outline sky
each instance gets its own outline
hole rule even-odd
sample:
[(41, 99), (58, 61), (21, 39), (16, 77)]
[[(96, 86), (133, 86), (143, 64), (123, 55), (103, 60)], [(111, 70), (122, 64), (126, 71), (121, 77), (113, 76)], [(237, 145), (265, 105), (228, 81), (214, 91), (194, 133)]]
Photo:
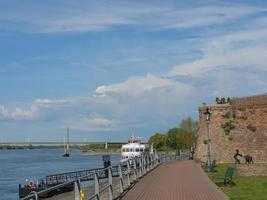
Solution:
[(204, 102), (211, 104), (218, 97), (238, 97), (267, 93), (267, 2), (258, 0), (250, 1), (220, 1), (216, 0), (204, 1), (141, 0), (137, 1), (127, 0), (22, 0), (0, 0), (0, 142), (29, 141), (62, 141), (66, 134), (66, 128), (70, 127), (70, 139), (74, 141), (126, 141), (130, 135), (140, 136), (145, 142), (154, 132), (167, 132), (170, 128), (177, 127), (182, 119), (191, 116), (194, 120), (198, 120), (198, 106)]

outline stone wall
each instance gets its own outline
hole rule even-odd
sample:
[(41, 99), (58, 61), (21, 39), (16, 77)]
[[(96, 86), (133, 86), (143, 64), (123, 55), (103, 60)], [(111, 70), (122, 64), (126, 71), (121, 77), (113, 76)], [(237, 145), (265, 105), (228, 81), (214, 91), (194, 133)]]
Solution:
[(236, 171), (238, 176), (267, 176), (267, 163), (257, 163), (255, 164), (244, 164), (236, 165)]
[[(257, 105), (257, 98), (251, 98), (247, 97), (243, 99), (241, 98), (235, 99), (228, 104), (202, 105), (199, 108), (199, 117), (200, 127), (195, 158), (204, 162), (208, 159), (206, 158), (207, 152), (207, 130), (207, 123), (204, 118), (204, 113), (208, 105), (212, 114), (209, 126), (211, 153), (212, 160), (216, 160), (220, 163), (233, 163), (234, 161), (233, 157), (236, 149), (239, 149), (240, 153), (244, 155), (249, 154), (252, 156), (255, 163), (267, 162), (267, 95), (260, 95), (259, 102)], [(243, 157), (240, 162), (244, 162)], [(254, 102), (251, 104), (247, 103), (249, 102)]]
[(260, 95), (247, 97), (237, 98), (233, 98), (230, 100), (230, 104), (234, 107), (239, 108), (253, 108), (258, 107), (267, 106), (267, 96), (265, 93), (264, 95)]

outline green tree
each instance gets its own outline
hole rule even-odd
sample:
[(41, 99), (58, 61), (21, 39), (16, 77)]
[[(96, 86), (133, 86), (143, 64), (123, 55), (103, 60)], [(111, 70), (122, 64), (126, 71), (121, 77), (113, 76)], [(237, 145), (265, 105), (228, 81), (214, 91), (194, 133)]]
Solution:
[(155, 134), (149, 138), (149, 144), (151, 145), (153, 142), (153, 148), (160, 150), (164, 148), (166, 143), (166, 135), (161, 133), (157, 133)]
[(174, 149), (188, 149), (195, 143), (196, 139), (195, 135), (191, 132), (187, 132), (187, 131), (181, 128), (173, 128), (168, 131), (166, 141), (167, 146), (168, 146)]
[(179, 126), (188, 133), (190, 133), (194, 135), (197, 135), (199, 129), (199, 125), (198, 121), (195, 121), (190, 117), (183, 119), (180, 124)]
[(218, 105), (220, 102), (219, 96), (218, 98), (217, 96), (215, 100)]

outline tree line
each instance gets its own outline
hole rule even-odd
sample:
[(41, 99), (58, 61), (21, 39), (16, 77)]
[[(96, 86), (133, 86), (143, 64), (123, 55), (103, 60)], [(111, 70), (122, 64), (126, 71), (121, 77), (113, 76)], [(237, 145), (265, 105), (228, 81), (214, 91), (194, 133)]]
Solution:
[(94, 151), (98, 152), (107, 151), (117, 151), (121, 149), (122, 145), (123, 144), (112, 144), (108, 143), (108, 149), (105, 149), (105, 143), (100, 144), (96, 143), (94, 145), (94, 143), (92, 144), (88, 144), (83, 146), (82, 149), (83, 152), (89, 152)]
[(190, 117), (183, 119), (180, 123), (178, 127), (171, 128), (167, 133), (156, 133), (149, 138), (149, 142), (150, 146), (153, 142), (153, 148), (158, 149), (156, 150), (163, 151), (177, 149), (190, 149), (191, 146), (196, 143), (197, 136), (199, 125), (198, 126), (198, 121), (195, 121)]

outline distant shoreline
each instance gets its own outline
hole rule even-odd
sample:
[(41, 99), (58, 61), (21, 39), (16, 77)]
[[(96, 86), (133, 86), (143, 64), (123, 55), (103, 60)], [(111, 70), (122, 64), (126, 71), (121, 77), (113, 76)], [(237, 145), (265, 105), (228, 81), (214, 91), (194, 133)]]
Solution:
[[(26, 146), (0, 146), (0, 150), (25, 150), (40, 149), (63, 149), (64, 146), (30, 146), (32, 147)], [(80, 147), (71, 147), (71, 149), (79, 150), (82, 148)]]
[[(97, 150), (84, 151), (83, 152), (81, 148), (72, 148), (74, 147), (70, 148), (70, 151), (80, 151), (81, 155), (102, 155), (107, 154), (116, 155), (121, 153), (120, 150), (121, 149), (116, 150), (112, 150), (108, 151), (101, 150), (95, 149)], [(3, 150), (11, 150), (9, 151), (16, 150), (27, 150), (44, 149), (63, 149), (63, 145), (62, 147), (56, 146), (35, 146), (31, 148), (27, 147), (21, 147), (23, 146), (18, 147), (14, 147), (15, 146), (11, 147), (0, 147), (0, 151)]]
[(105, 151), (101, 152), (95, 151), (91, 151), (93, 152), (81, 152), (81, 155), (120, 155), (121, 153), (117, 151)]

